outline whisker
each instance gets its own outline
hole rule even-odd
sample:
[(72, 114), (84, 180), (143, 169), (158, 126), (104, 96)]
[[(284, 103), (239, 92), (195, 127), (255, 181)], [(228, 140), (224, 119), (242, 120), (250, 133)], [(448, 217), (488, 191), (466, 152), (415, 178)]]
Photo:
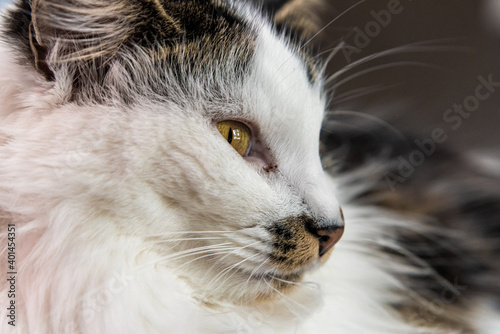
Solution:
[(301, 282), (294, 282), (280, 278), (276, 277), (273, 275), (267, 275), (274, 280), (280, 281), (288, 284), (297, 285), (302, 285), (305, 283)]
[[(343, 110), (345, 111), (333, 111), (329, 112), (324, 116), (335, 116), (339, 115), (354, 116), (369, 120), (379, 124), (380, 125), (389, 130), (403, 140), (406, 140), (406, 138), (403, 134), (403, 133), (393, 126), (386, 121), (379, 118), (373, 115), (360, 112), (353, 111), (349, 111)], [(322, 130), (328, 132), (327, 128)]]
[[(335, 84), (330, 90), (336, 90), (344, 84), (353, 80), (354, 79), (364, 75), (370, 73), (388, 68), (403, 66), (417, 66), (444, 71), (451, 73), (453, 72), (444, 68), (440, 66), (419, 62), (412, 61), (403, 61), (399, 62), (394, 62), (380, 65), (363, 70), (351, 75)], [(336, 76), (332, 76), (325, 81), (325, 85), (329, 84), (332, 80), (336, 79)]]
[[(368, 0), (361, 0), (356, 3), (338, 15), (333, 19), (330, 21), (322, 28), (303, 44), (299, 47), (299, 50), (301, 50), (313, 40), (326, 29), (335, 22), (350, 11), (362, 3), (366, 2)], [(291, 56), (283, 62), (277, 69), (274, 73), (278, 73), (281, 69), (293, 56)]]
[(260, 265), (253, 269), (248, 278), (246, 282), (245, 283), (245, 287), (248, 286), (250, 280), (257, 271), (265, 264), (269, 261), (270, 257), (267, 257)]
[(317, 56), (313, 57), (313, 59), (317, 59), (317, 58), (322, 56), (322, 55), (327, 52), (331, 52), (330, 53), (323, 62), (323, 65), (321, 66), (320, 73), (325, 73), (330, 62), (345, 46), (345, 41), (341, 41), (336, 47), (326, 50), (318, 54)]
[[(255, 257), (261, 255), (259, 254), (255, 254), (243, 260), (238, 263), (233, 265), (225, 274), (221, 276), (221, 278), (226, 274), (230, 272), (231, 270), (235, 268), (239, 265)], [(227, 281), (237, 273), (237, 271), (234, 272), (234, 273), (229, 276), (223, 281), (219, 284), (219, 286), (223, 286)]]
[[(259, 241), (255, 241), (257, 242), (254, 242), (250, 244), (246, 245), (236, 249), (235, 251), (239, 251), (246, 248), (250, 247), (257, 244), (262, 243)], [(233, 252), (230, 253), (220, 259), (221, 260), (225, 259), (225, 258), (233, 253)]]
[(350, 11), (361, 4), (367, 1), (368, 0), (361, 0), (356, 3), (345, 10), (330, 21), (307, 41), (300, 47), (300, 49), (304, 48), (307, 45), (331, 25)]
[(168, 233), (169, 235), (176, 234), (195, 234), (214, 233), (234, 233), (234, 231), (220, 230), (222, 231), (179, 231), (167, 232), (164, 234), (154, 234), (148, 235), (148, 237), (163, 236)]
[[(222, 254), (225, 254), (227, 250), (231, 249), (229, 248), (230, 249), (218, 251), (205, 255), (198, 257), (187, 262), (176, 268), (176, 270), (178, 270), (191, 263), (195, 261), (201, 260), (201, 259), (205, 258)], [(197, 255), (196, 253), (195, 255)]]
[(395, 84), (393, 85), (389, 85), (381, 87), (379, 86), (361, 87), (363, 88), (354, 89), (348, 92), (340, 94), (335, 97), (334, 96), (331, 102), (338, 105), (354, 99), (386, 90), (389, 90), (396, 87), (400, 86), (400, 84)]
[(178, 260), (184, 258), (201, 254), (209, 253), (215, 251), (224, 251), (224, 252), (235, 248), (231, 247), (220, 247), (222, 248), (217, 248), (206, 250), (202, 250), (195, 252), (191, 253), (183, 254), (179, 256), (171, 258), (166, 259), (170, 261)]
[[(198, 252), (209, 251), (219, 251), (223, 248), (216, 248), (231, 243), (227, 243), (223, 244), (215, 245), (212, 246), (200, 247), (186, 251), (183, 251), (178, 253), (172, 254), (168, 256), (145, 263), (138, 266), (132, 270), (127, 272), (128, 275), (134, 276), (138, 272), (142, 271), (143, 269), (156, 264), (167, 259), (174, 259), (179, 254), (184, 256), (193, 255)], [(105, 288), (106, 285), (109, 284), (109, 281), (105, 281), (91, 290), (87, 291), (86, 294), (79, 297), (79, 302), (90, 296)]]
[(318, 53), (312, 57), (311, 58), (311, 59), (315, 59), (320, 58), (325, 54), (329, 53), (329, 55), (327, 58), (327, 59), (333, 57), (331, 56), (335, 56), (346, 44), (345, 40), (343, 39), (334, 47), (326, 49), (321, 52)]
[(223, 257), (222, 258), (217, 260), (208, 270), (209, 271), (214, 268), (214, 266), (221, 262), (224, 259), (230, 255), (235, 253), (236, 252), (241, 250), (252, 246), (256, 244), (260, 243), (260, 241), (257, 241), (255, 242), (245, 246), (243, 246), (236, 248), (231, 252), (227, 254)]
[[(241, 264), (251, 259), (252, 258), (257, 256), (261, 254), (255, 254), (242, 260), (237, 263), (234, 264), (229, 266), (217, 274), (208, 284), (208, 286), (211, 286), (218, 282), (224, 275)], [(219, 285), (219, 287), (221, 286), (223, 285)], [(229, 276), (232, 277), (232, 276), (233, 275)], [(226, 281), (225, 279), (224, 283)]]
[(228, 248), (233, 249), (234, 246), (230, 247), (226, 245), (233, 245), (229, 242), (225, 243), (207, 246), (198, 247), (182, 251), (172, 254), (166, 256), (143, 264), (135, 270), (140, 270), (146, 267), (157, 263), (161, 261), (170, 260), (174, 260), (179, 259), (180, 256), (186, 256), (193, 255), (192, 253), (204, 251), (217, 250)]
[[(289, 297), (284, 294), (275, 288), (268, 282), (265, 280), (263, 281), (274, 291), (280, 296), (282, 300), (289, 302), (292, 302), (300, 308), (306, 312), (308, 312), (307, 308), (303, 305)], [(303, 317), (293, 309), (285, 303), (283, 303), (291, 313), (293, 313), (297, 318), (302, 319), (303, 319)]]
[(435, 52), (471, 52), (475, 51), (471, 48), (466, 47), (448, 46), (434, 46), (428, 44), (435, 42), (441, 42), (444, 40), (433, 40), (431, 41), (412, 43), (391, 48), (390, 49), (374, 53), (352, 62), (336, 72), (326, 80), (329, 82), (335, 78), (356, 67), (371, 61), (387, 56), (391, 56), (399, 54), (410, 53)]
[(223, 237), (201, 237), (197, 238), (182, 238), (172, 239), (168, 239), (152, 240), (157, 243), (168, 242), (188, 241), (205, 240), (211, 240), (226, 239)]
[(295, 282), (280, 278), (276, 277), (273, 275), (267, 275), (273, 279), (289, 284), (303, 286), (303, 287), (305, 286), (313, 288), (319, 290), (321, 289), (319, 284), (314, 282), (309, 281), (299, 282)]

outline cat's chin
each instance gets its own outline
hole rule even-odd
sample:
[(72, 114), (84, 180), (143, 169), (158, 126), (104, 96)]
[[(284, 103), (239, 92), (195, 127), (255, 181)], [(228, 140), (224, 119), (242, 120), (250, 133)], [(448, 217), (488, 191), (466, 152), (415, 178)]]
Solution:
[[(307, 271), (301, 273), (286, 275), (253, 275), (248, 283), (245, 281), (245, 288), (234, 286), (235, 290), (245, 292), (237, 298), (230, 298), (216, 299), (200, 297), (202, 298), (196, 298), (201, 305), (206, 308), (219, 313), (228, 313), (235, 312), (246, 318), (259, 318), (264, 316), (270, 321), (279, 323), (281, 321), (288, 324), (300, 314), (302, 319), (309, 317), (318, 307), (322, 305), (322, 299), (321, 290), (314, 284), (302, 282)], [(249, 275), (251, 274), (242, 272), (241, 274)]]
[(244, 305), (249, 306), (255, 306), (282, 301), (283, 299), (296, 294), (301, 290), (308, 288), (308, 284), (303, 282), (305, 276), (320, 267), (323, 263), (322, 259), (316, 261), (307, 268), (304, 268), (293, 273), (279, 273), (278, 271), (271, 273), (262, 273), (256, 274), (255, 272), (240, 270), (232, 276), (234, 280), (226, 282), (227, 289), (224, 294), (216, 296), (210, 291), (205, 291), (200, 294), (198, 300), (207, 307), (215, 309), (229, 305), (240, 306)]
[(249, 276), (251, 273), (246, 273), (250, 278), (244, 284), (244, 286), (239, 287), (235, 286), (235, 290), (242, 291), (246, 291), (234, 298), (226, 296), (220, 297), (216, 297), (212, 295), (202, 297), (198, 299), (205, 307), (216, 309), (229, 305), (240, 306), (254, 306), (281, 300), (286, 295), (290, 295), (300, 288), (304, 273), (291, 275), (269, 275)]

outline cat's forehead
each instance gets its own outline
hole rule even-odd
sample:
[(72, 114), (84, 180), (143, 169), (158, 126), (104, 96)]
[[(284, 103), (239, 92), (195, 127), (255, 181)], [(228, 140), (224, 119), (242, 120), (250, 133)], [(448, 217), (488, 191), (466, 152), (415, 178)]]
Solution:
[[(159, 95), (181, 96), (184, 92), (188, 92), (187, 100), (196, 105), (186, 109), (200, 110), (204, 105), (214, 119), (238, 119), (249, 122), (257, 126), (265, 133), (271, 133), (281, 138), (285, 137), (289, 131), (314, 133), (318, 131), (323, 116), (324, 104), (322, 97), (320, 75), (313, 58), (309, 55), (304, 46), (288, 39), (286, 35), (276, 33), (271, 23), (260, 17), (255, 17), (255, 13), (244, 6), (230, 6), (219, 1), (215, 3), (194, 1), (179, 2), (163, 1), (164, 10), (180, 22), (179, 26), (186, 30), (185, 35), (174, 42), (166, 41), (159, 49), (157, 42), (145, 46), (151, 49), (157, 74), (166, 73), (176, 78), (175, 84), (165, 85)], [(172, 94), (176, 88), (183, 92)]]
[[(309, 84), (314, 85), (319, 80), (320, 74), (313, 57), (311, 57), (304, 46), (290, 41), (283, 35), (278, 35), (273, 31), (272, 24), (259, 16), (255, 16), (255, 12), (244, 5), (232, 2), (199, 0), (177, 1), (162, 0), (156, 7), (156, 11), (168, 13), (161, 22), (144, 26), (139, 40), (133, 41), (148, 50), (155, 63), (160, 65), (160, 71), (166, 70), (175, 72), (178, 78), (183, 76), (202, 82), (206, 80), (218, 84), (235, 86), (237, 80), (246, 79), (251, 72), (263, 62), (268, 63), (267, 69), (281, 73), (289, 71), (290, 65), (306, 74)], [(181, 32), (172, 38), (169, 26), (172, 19), (176, 21), (176, 25)], [(219, 89), (216, 84), (208, 89)], [(283, 61), (285, 57), (290, 59)]]
[[(259, 123), (266, 133), (276, 133), (279, 138), (290, 138), (294, 137), (300, 141), (304, 138), (303, 134), (319, 132), (323, 116), (325, 105), (324, 95), (318, 73), (310, 71), (307, 60), (303, 58), (295, 45), (291, 45), (287, 40), (275, 35), (271, 29), (262, 28), (256, 41), (251, 72), (246, 81), (244, 90), (250, 95), (248, 108), (253, 115), (259, 116)], [(290, 136), (292, 130), (295, 136)]]
[[(118, 101), (125, 105), (132, 104), (144, 95), (161, 101), (168, 100), (185, 104), (191, 101), (200, 105), (209, 101), (239, 99), (235, 94), (262, 61), (261, 52), (267, 47), (271, 53), (279, 45), (278, 55), (283, 47), (294, 51), (293, 62), (287, 61), (280, 65), (275, 62), (272, 53), (265, 61), (278, 68), (268, 70), (284, 73), (289, 65), (299, 59), (302, 64), (298, 66), (307, 74), (307, 79), (311, 85), (318, 79), (314, 63), (301, 46), (293, 45), (273, 31), (272, 23), (261, 16), (245, 2), (214, 0), (156, 0), (70, 1), (55, 0), (34, 2), (26, 0), (19, 0), (23, 10), (11, 11), (7, 32), (11, 42), (15, 43), (28, 61), (50, 81), (54, 81), (65, 101), (75, 101), (83, 103)], [(263, 35), (270, 35), (279, 43), (262, 46)], [(283, 57), (275, 55), (280, 62)]]
[(140, 46), (146, 50), (154, 50), (160, 57), (164, 57), (174, 65), (180, 65), (179, 70), (189, 64), (191, 69), (208, 70), (208, 66), (223, 65), (231, 57), (233, 62), (239, 58), (240, 64), (232, 63), (244, 71), (244, 66), (252, 54), (257, 33), (244, 10), (224, 1), (190, 0), (164, 0), (146, 1), (140, 0), (141, 5), (135, 14), (145, 18), (145, 22), (137, 22), (134, 37), (130, 40), (131, 44)]
[(170, 37), (175, 44), (175, 40), (181, 38), (185, 41), (191, 41), (202, 38), (205, 35), (220, 36), (223, 31), (227, 37), (234, 34), (246, 33), (250, 32), (249, 26), (242, 17), (235, 7), (224, 1), (204, 0), (139, 0), (140, 5), (137, 9), (136, 13), (141, 16), (145, 22), (137, 22), (138, 26), (137, 33), (141, 40), (148, 42), (165, 39), (164, 42), (168, 43)]

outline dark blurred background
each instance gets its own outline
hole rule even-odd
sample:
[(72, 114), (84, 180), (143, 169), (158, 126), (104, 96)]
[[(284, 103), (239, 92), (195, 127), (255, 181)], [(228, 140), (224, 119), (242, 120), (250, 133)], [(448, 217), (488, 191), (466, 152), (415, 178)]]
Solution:
[[(321, 12), (322, 26), (326, 26), (335, 19), (313, 42), (318, 49), (328, 56), (328, 51), (343, 42), (344, 48), (338, 51), (329, 63), (328, 74), (332, 75), (359, 61), (358, 65), (332, 80), (330, 88), (335, 87), (330, 106), (331, 110), (345, 110), (368, 113), (388, 122), (398, 130), (407, 131), (421, 137), (429, 137), (435, 128), (443, 128), (449, 137), (445, 144), (457, 151), (468, 150), (497, 152), (500, 135), (500, 87), (485, 100), (454, 130), (450, 126), (458, 123), (447, 123), (442, 119), (447, 110), (466, 101), (473, 102), (479, 75), (500, 83), (500, 0), (369, 0), (360, 3), (352, 0), (330, 0)], [(361, 59), (375, 55), (381, 51), (384, 55), (361, 64)], [(285, 1), (268, 0), (268, 4), (278, 6)]]

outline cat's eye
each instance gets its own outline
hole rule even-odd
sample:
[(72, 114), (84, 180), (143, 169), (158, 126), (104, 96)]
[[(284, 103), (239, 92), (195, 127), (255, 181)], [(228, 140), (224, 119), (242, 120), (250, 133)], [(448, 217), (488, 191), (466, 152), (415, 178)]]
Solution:
[(249, 128), (244, 124), (240, 122), (236, 121), (222, 121), (217, 124), (217, 128), (221, 134), (234, 149), (243, 157), (247, 155), (251, 145), (251, 132)]

